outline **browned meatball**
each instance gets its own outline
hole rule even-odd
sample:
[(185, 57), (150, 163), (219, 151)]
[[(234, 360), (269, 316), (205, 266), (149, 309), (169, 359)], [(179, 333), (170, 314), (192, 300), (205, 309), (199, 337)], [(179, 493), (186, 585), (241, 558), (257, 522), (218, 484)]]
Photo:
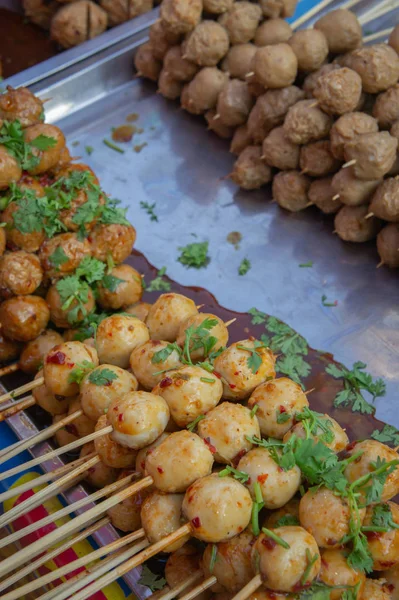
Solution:
[(59, 3), (54, 0), (23, 0), (22, 4), (25, 16), (30, 21), (42, 28), (48, 30), (50, 27), (51, 19), (60, 7)]
[(334, 54), (343, 54), (351, 51), (362, 45), (362, 31), (361, 26), (355, 14), (348, 10), (344, 9), (336, 9), (318, 19), (314, 25), (314, 28), (323, 32), (327, 39), (330, 52)]
[(249, 116), (248, 123), (248, 130), (255, 143), (262, 143), (267, 134), (274, 128), (282, 124), (287, 113), (291, 106), (295, 105), (296, 103), (304, 98), (304, 92), (299, 88), (295, 86), (290, 86), (280, 90), (269, 90), (263, 95), (259, 97)]
[(110, 255), (115, 264), (120, 264), (129, 256), (136, 238), (136, 230), (132, 225), (110, 224), (97, 225), (88, 238), (91, 247), (92, 255), (99, 260), (106, 262)]
[(399, 120), (399, 85), (398, 84), (378, 95), (373, 108), (373, 115), (377, 120), (381, 129), (389, 129), (395, 122)]
[(314, 180), (311, 184), (308, 193), (309, 201), (318, 207), (324, 214), (332, 214), (338, 211), (342, 205), (339, 199), (333, 200), (334, 193), (332, 187), (332, 176)]
[(356, 161), (354, 164), (354, 173), (357, 178), (367, 180), (380, 178), (389, 172), (395, 161), (398, 144), (398, 140), (390, 135), (388, 132), (379, 132), (375, 133), (363, 134), (347, 142), (344, 147), (344, 156), (347, 161)]
[(345, 67), (341, 69), (332, 71), (321, 76), (318, 80), (314, 90), (314, 95), (318, 102), (320, 108), (325, 112), (329, 114), (338, 115), (354, 111), (358, 106), (362, 91), (362, 82), (360, 76), (354, 71)]
[[(143, 490), (141, 492), (132, 495), (108, 510), (107, 513), (111, 520), (111, 523), (118, 529), (124, 532), (133, 532), (141, 527), (141, 520), (140, 515), (143, 502), (148, 495), (149, 491)], [(123, 479), (129, 472), (123, 471), (119, 475), (118, 480)]]
[(313, 98), (314, 90), (320, 77), (330, 72), (341, 68), (340, 64), (332, 63), (327, 63), (317, 70), (309, 74), (305, 79), (302, 87), (306, 94), (306, 98)]
[(4, 190), (8, 188), (11, 183), (15, 183), (21, 178), (22, 172), (21, 168), (18, 162), (7, 150), (4, 145), (0, 145), (0, 190)]
[(168, 51), (174, 44), (178, 44), (182, 35), (169, 32), (164, 24), (161, 20), (157, 20), (149, 29), (149, 40), (153, 56), (158, 60), (162, 61)]
[(174, 100), (179, 98), (183, 88), (183, 83), (174, 79), (165, 69), (162, 69), (159, 77), (158, 84), (158, 92), (164, 97), (168, 99)]
[(335, 230), (339, 237), (345, 241), (359, 243), (368, 241), (375, 238), (381, 226), (381, 222), (374, 217), (366, 219), (369, 210), (367, 205), (359, 206), (345, 206), (340, 209), (335, 218), (334, 222)]
[[(92, 290), (88, 289), (87, 301), (83, 303), (78, 302), (76, 299), (71, 302), (66, 309), (62, 308), (64, 304), (57, 289), (56, 283), (49, 288), (46, 297), (46, 301), (50, 309), (51, 321), (59, 328), (69, 328), (74, 324), (83, 320), (85, 316), (93, 311), (95, 307), (95, 302)], [(78, 306), (81, 308), (76, 312)]]
[(150, 309), (152, 305), (146, 302), (140, 301), (129, 306), (124, 309), (124, 312), (136, 317), (142, 321), (145, 322), (147, 318)]
[(169, 34), (177, 34), (175, 35), (185, 34), (193, 30), (200, 20), (202, 11), (202, 0), (192, 0), (188, 3), (187, 0), (164, 0), (161, 5), (160, 11), (160, 15), (162, 23)]
[(0, 329), (0, 363), (11, 361), (17, 359), (20, 353), (21, 348), (21, 344), (17, 342), (5, 338)]
[(230, 151), (232, 154), (239, 155), (247, 146), (251, 145), (253, 141), (251, 136), (249, 133), (247, 124), (244, 124), (236, 129), (233, 136), (230, 147)]
[(220, 116), (220, 120), (226, 125), (230, 127), (234, 127), (242, 125), (246, 122), (253, 105), (253, 99), (249, 93), (247, 84), (239, 79), (232, 79), (227, 82), (219, 95), (216, 108), (217, 112)]
[(383, 228), (377, 235), (377, 248), (381, 261), (388, 266), (392, 268), (399, 268), (399, 225), (395, 223), (391, 223)]
[(192, 62), (183, 57), (181, 46), (172, 46), (167, 52), (164, 59), (164, 68), (175, 81), (190, 82), (198, 70), (198, 66)]
[(306, 29), (295, 32), (288, 41), (297, 58), (299, 70), (307, 72), (316, 71), (322, 66), (328, 55), (329, 51), (327, 40), (323, 32), (316, 29)]
[(332, 155), (330, 143), (328, 140), (322, 140), (303, 146), (300, 151), (299, 166), (303, 172), (313, 177), (323, 177), (337, 171), (341, 163)]
[(243, 44), (237, 44), (231, 47), (222, 63), (222, 70), (228, 73), (231, 77), (235, 77), (245, 81), (247, 80), (247, 75), (251, 70), (252, 61), (257, 49), (255, 45), (251, 43), (247, 43)]
[(184, 90), (181, 98), (181, 102), (184, 109), (193, 114), (200, 114), (216, 106), (218, 97), (227, 79), (227, 75), (215, 67), (205, 67), (199, 71), (188, 85), (186, 89), (186, 96), (183, 96)]
[(14, 252), (9, 252), (3, 255), (0, 259), (0, 296), (5, 299), (15, 295), (26, 295), (33, 294), (36, 289), (40, 286), (43, 278), (43, 273), (39, 258), (35, 255), (21, 250)]
[(37, 97), (26, 87), (21, 87), (17, 89), (7, 86), (7, 91), (0, 95), (0, 119), (10, 121), (14, 121), (18, 119), (23, 128), (40, 123), (44, 120), (43, 115), (43, 102)]
[(31, 145), (32, 153), (39, 161), (36, 166), (28, 170), (30, 174), (42, 174), (56, 165), (60, 159), (62, 150), (65, 148), (66, 142), (63, 132), (59, 128), (54, 125), (46, 124), (38, 124), (36, 125), (32, 125), (26, 128), (24, 134), (25, 142), (30, 143), (40, 136), (44, 136), (51, 139), (51, 147), (45, 150), (41, 150)]
[(299, 165), (300, 147), (289, 140), (286, 135), (283, 127), (277, 127), (272, 130), (263, 141), (263, 145), (262, 147), (264, 160), (271, 166), (281, 170), (291, 170), (296, 169)]
[(189, 36), (185, 44), (184, 57), (200, 66), (216, 66), (223, 57), (227, 54), (229, 47), (229, 38), (226, 29), (216, 22), (209, 20), (204, 20), (196, 26)]
[(26, 342), (30, 341), (38, 337), (46, 328), (48, 324), (50, 316), (50, 312), (46, 303), (43, 299), (37, 296), (16, 296), (4, 301), (0, 306), (0, 321), (2, 324), (2, 330), (5, 336), (12, 340)]
[(263, 185), (271, 181), (272, 177), (272, 173), (270, 167), (261, 160), (262, 151), (260, 146), (249, 146), (242, 151), (234, 165), (233, 171), (230, 176), (233, 181), (242, 188), (250, 190), (259, 188)]
[(334, 196), (337, 195), (342, 203), (351, 206), (357, 206), (368, 202), (377, 188), (381, 180), (359, 180), (354, 174), (353, 167), (339, 170), (333, 177), (332, 181), (332, 185)]
[[(101, 461), (89, 469), (85, 478), (87, 482), (95, 488), (100, 489), (115, 482), (120, 471), (106, 465)], [(94, 442), (90, 442), (83, 445), (80, 454), (81, 458), (89, 455), (90, 454), (95, 454)]]
[(134, 59), (134, 65), (138, 75), (146, 78), (156, 82), (158, 80), (162, 67), (162, 62), (155, 58), (152, 48), (151, 43), (147, 42), (139, 47), (136, 52)]
[(294, 14), (297, 3), (297, 0), (260, 0), (260, 4), (262, 9), (263, 15), (268, 18), (275, 18), (280, 17), (284, 18), (292, 16)]
[(292, 29), (288, 22), (280, 18), (265, 20), (258, 28), (256, 31), (254, 42), (256, 46), (264, 46), (287, 42), (293, 33)]
[(256, 4), (245, 1), (239, 1), (234, 3), (232, 7), (219, 18), (219, 22), (227, 31), (231, 44), (242, 44), (251, 41), (254, 37), (262, 15), (261, 8)]
[(1, 257), (4, 253), (6, 246), (6, 235), (4, 229), (6, 228), (2, 227), (0, 229), (0, 255)]
[(365, 133), (373, 133), (378, 132), (378, 125), (376, 120), (372, 117), (362, 112), (351, 112), (340, 117), (332, 126), (330, 132), (331, 151), (338, 160), (344, 160), (344, 145), (349, 141)]
[(369, 207), (369, 211), (379, 218), (391, 222), (399, 222), (399, 179), (391, 177), (382, 181), (376, 190), (373, 196)]
[(204, 117), (207, 122), (208, 126), (208, 130), (213, 131), (217, 135), (223, 139), (229, 139), (233, 137), (234, 128), (228, 126), (223, 123), (220, 118), (215, 109), (210, 109), (205, 113)]
[[(52, 415), (61, 415), (67, 413), (69, 406), (69, 399), (61, 396), (54, 396), (46, 386), (45, 383), (34, 389), (32, 393), (37, 405), (38, 405), (44, 410)], [(35, 381), (43, 376), (43, 370), (39, 370), (35, 376)]]
[(282, 43), (269, 46), (261, 47), (257, 50), (253, 60), (253, 68), (256, 80), (267, 88), (284, 88), (293, 84), (296, 78), (298, 69), (298, 60), (292, 48), (287, 43)]
[(32, 184), (19, 184), (20, 189), (28, 189), (27, 195), (18, 202), (10, 202), (2, 214), (2, 221), (6, 223), (5, 233), (7, 240), (7, 244), (10, 249), (14, 250), (18, 248), (27, 252), (37, 252), (45, 238), (45, 231), (39, 226), (32, 231), (30, 227), (28, 232), (25, 231), (25, 208), (32, 197), (32, 193), (39, 197), (44, 196), (44, 189), (36, 182), (32, 180)]
[(312, 141), (316, 141), (327, 137), (331, 128), (332, 122), (332, 118), (317, 107), (312, 100), (303, 100), (290, 107), (284, 121), (284, 128), (288, 138), (294, 143), (299, 144), (306, 144)]
[(399, 55), (399, 24), (394, 27), (394, 28), (390, 34), (388, 42), (388, 43)]
[[(77, 231), (81, 228), (80, 210), (84, 211), (88, 208), (87, 204), (90, 200), (90, 214), (93, 210), (93, 216), (90, 220), (87, 218), (84, 223), (84, 229), (90, 231), (96, 223), (101, 209), (100, 207), (104, 204), (104, 200), (100, 192), (98, 179), (88, 165), (82, 164), (74, 164), (60, 169), (57, 173), (55, 185), (58, 185), (61, 190), (71, 193), (71, 203), (70, 207), (60, 211), (60, 219), (67, 229), (71, 231)], [(80, 177), (76, 174), (81, 173), (82, 180), (78, 188), (72, 187), (73, 191), (69, 192), (70, 186), (74, 181), (73, 177)]]
[(371, 46), (365, 46), (354, 51), (348, 58), (348, 66), (359, 74), (362, 80), (363, 90), (368, 93), (375, 94), (386, 90), (396, 84), (399, 78), (399, 56), (391, 47), (385, 44), (378, 44)]
[(143, 292), (142, 278), (139, 272), (129, 265), (123, 264), (115, 267), (109, 272), (97, 286), (98, 302), (102, 308), (116, 310), (121, 309), (137, 302), (141, 299)]
[(283, 208), (292, 212), (296, 212), (302, 210), (307, 207), (309, 200), (308, 193), (311, 182), (311, 179), (297, 171), (292, 170), (278, 173), (273, 180), (272, 189), (273, 199)]
[(63, 339), (61, 335), (55, 331), (50, 329), (47, 329), (36, 338), (26, 344), (20, 356), (19, 363), (20, 369), (26, 373), (32, 374), (36, 374), (43, 362), (43, 358), (54, 346), (62, 343)]
[[(82, 239), (75, 233), (63, 233), (45, 241), (40, 248), (39, 252), (39, 256), (44, 272), (51, 278), (56, 279), (74, 272), (84, 258), (91, 255), (91, 247), (86, 238)], [(60, 253), (66, 262), (55, 260)]]
[(223, 13), (227, 11), (233, 6), (234, 0), (203, 0), (203, 10), (208, 13), (217, 15)]
[(69, 48), (80, 44), (99, 35), (106, 29), (108, 18), (106, 11), (96, 4), (91, 0), (79, 0), (63, 6), (54, 16), (51, 22), (50, 33), (52, 39), (65, 48)]

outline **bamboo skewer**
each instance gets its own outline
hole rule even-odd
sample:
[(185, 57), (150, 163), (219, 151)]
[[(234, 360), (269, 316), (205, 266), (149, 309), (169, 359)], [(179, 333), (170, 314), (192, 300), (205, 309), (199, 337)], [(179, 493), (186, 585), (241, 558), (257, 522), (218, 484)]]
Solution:
[(34, 380), (26, 384), (4, 394), (0, 396), (0, 405), (4, 403), (9, 400), (14, 399), (15, 397), (23, 395), (26, 392), (28, 392), (36, 388), (41, 386), (44, 382), (44, 376)]
[(172, 600), (178, 596), (182, 592), (190, 586), (197, 582), (197, 580), (203, 577), (203, 573), (201, 569), (199, 569), (189, 577), (182, 582), (177, 586), (171, 589), (170, 589), (159, 597), (158, 596), (158, 600)]
[(0, 377), (2, 377), (13, 373), (19, 370), (19, 363), (17, 362), (18, 363), (13, 363), (2, 368), (0, 368)]
[(387, 2), (379, 4), (378, 7), (374, 7), (358, 18), (360, 24), (363, 26), (380, 17), (392, 11), (396, 8), (394, 4), (390, 1), (391, 2)]
[(3, 410), (0, 414), (0, 422), (1, 422), (12, 416), (17, 413), (36, 404), (36, 399), (32, 396), (28, 396)]
[(206, 579), (200, 584), (195, 587), (180, 598), (180, 600), (191, 600), (197, 596), (204, 591), (208, 589), (213, 586), (217, 582), (217, 578), (214, 576), (210, 576), (210, 577)]
[(356, 159), (352, 159), (344, 164), (341, 168), (343, 169), (348, 168), (356, 164), (357, 160)]
[(389, 28), (384, 30), (376, 32), (367, 36), (363, 37), (363, 42), (366, 43), (382, 38), (388, 38), (388, 37), (392, 31), (393, 28)]
[(234, 596), (232, 600), (245, 600), (262, 585), (262, 580), (260, 574), (257, 574), (251, 581)]

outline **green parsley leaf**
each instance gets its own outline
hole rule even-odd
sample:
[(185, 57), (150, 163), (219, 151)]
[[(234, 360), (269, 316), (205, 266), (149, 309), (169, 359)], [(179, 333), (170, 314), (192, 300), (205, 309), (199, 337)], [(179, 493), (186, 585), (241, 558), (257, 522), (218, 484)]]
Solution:
[(233, 476), (233, 478), (244, 484), (248, 482), (249, 478), (250, 478), (248, 474), (242, 471), (240, 471), (228, 465), (224, 469), (219, 472), (219, 477), (223, 477), (231, 475)]
[(267, 319), (268, 318), (266, 314), (253, 307), (253, 308), (249, 309), (248, 312), (252, 317), (251, 321), (253, 325), (262, 324), (266, 323)]
[(150, 361), (154, 364), (158, 364), (167, 360), (171, 354), (176, 351), (180, 357), (182, 351), (175, 341), (174, 343), (170, 343), (164, 348), (154, 353)]
[(151, 572), (148, 566), (144, 565), (142, 568), (140, 579), (138, 581), (139, 584), (150, 588), (152, 592), (162, 589), (166, 584), (166, 580), (158, 575)]
[(91, 361), (85, 360), (81, 363), (77, 363), (76, 367), (70, 372), (68, 379), (68, 383), (76, 383), (80, 384), (87, 373), (91, 371), (96, 367)]
[(30, 145), (40, 150), (41, 151), (45, 151), (54, 147), (57, 143), (55, 139), (54, 138), (42, 135), (40, 135), (34, 139), (30, 142)]
[(258, 340), (254, 340), (254, 348), (250, 348), (242, 345), (237, 345), (237, 349), (243, 350), (250, 353), (250, 355), (247, 360), (247, 364), (252, 373), (257, 373), (259, 369), (262, 364), (262, 357), (259, 350), (266, 348), (264, 344)]
[(15, 158), (23, 170), (29, 170), (37, 166), (40, 161), (40, 156), (37, 156), (36, 150), (45, 150), (54, 146), (57, 142), (53, 138), (41, 135), (29, 143), (26, 143), (20, 121), (17, 119), (11, 122), (4, 121), (0, 130), (0, 144), (4, 146), (9, 154)]
[(178, 249), (181, 253), (177, 260), (188, 267), (201, 268), (206, 266), (210, 262), (210, 258), (208, 255), (208, 251), (209, 241), (203, 242), (197, 242), (189, 244), (184, 247), (179, 247)]
[(349, 406), (355, 412), (360, 412), (364, 414), (374, 414), (375, 408), (365, 400), (361, 393), (361, 389), (367, 391), (372, 397), (373, 402), (378, 397), (385, 395), (386, 389), (385, 382), (381, 379), (373, 380), (372, 376), (363, 370), (368, 366), (364, 363), (360, 362), (355, 362), (351, 370), (331, 364), (326, 367), (326, 372), (336, 378), (343, 378), (345, 389), (338, 393), (334, 401), (334, 406)]
[(109, 274), (105, 274), (102, 280), (102, 285), (110, 291), (115, 293), (117, 289), (120, 284), (126, 282), (126, 280), (124, 280)]
[(75, 272), (76, 276), (87, 281), (87, 283), (92, 284), (103, 279), (106, 267), (105, 263), (99, 260), (89, 256), (83, 258)]
[(171, 283), (163, 279), (163, 277), (166, 273), (166, 267), (162, 267), (158, 272), (156, 277), (151, 281), (149, 285), (147, 285), (146, 290), (147, 292), (160, 291), (170, 291), (171, 287)]
[(270, 341), (270, 347), (273, 352), (279, 352), (285, 354), (299, 354), (308, 355), (308, 345), (305, 339), (288, 325), (280, 321), (274, 317), (269, 317), (267, 320), (267, 329), (274, 334)]
[(115, 199), (105, 198), (105, 204), (102, 209), (102, 213), (100, 217), (98, 222), (102, 224), (116, 224), (125, 225), (131, 227), (130, 222), (126, 218), (127, 208), (123, 209), (119, 207), (120, 201)]
[(286, 541), (273, 531), (264, 527), (262, 527), (262, 532), (268, 537), (269, 537), (274, 540), (277, 544), (286, 549), (290, 549), (290, 546)]
[(101, 369), (96, 369), (91, 372), (89, 376), (89, 382), (95, 385), (100, 386), (107, 386), (113, 381), (119, 378), (116, 373), (108, 368), (99, 368)]
[(299, 526), (300, 524), (299, 520), (296, 516), (288, 514), (285, 515), (279, 518), (275, 525), (276, 528), (286, 526)]
[(299, 267), (302, 268), (309, 268), (313, 267), (313, 261), (308, 261), (307, 263), (303, 263), (299, 264)]
[(399, 445), (399, 431), (395, 427), (391, 425), (385, 424), (382, 430), (374, 430), (370, 437), (385, 444), (391, 444), (395, 447)]
[(319, 440), (327, 444), (331, 444), (334, 441), (335, 437), (333, 430), (333, 425), (331, 420), (327, 418), (322, 414), (312, 410), (305, 406), (300, 413), (296, 413), (295, 417), (296, 421), (301, 421), (305, 431), (306, 437), (308, 439), (312, 437), (318, 437)]
[(152, 221), (158, 221), (158, 218), (154, 211), (156, 205), (155, 201), (153, 204), (149, 204), (148, 202), (140, 201), (140, 207), (145, 210), (150, 217), (151, 222)]
[(187, 429), (192, 433), (197, 426), (199, 422), (205, 418), (205, 415), (199, 415), (196, 419), (187, 425)]
[(244, 258), (241, 262), (241, 263), (238, 269), (238, 274), (241, 276), (245, 275), (251, 268), (251, 264), (249, 260), (250, 259)]
[(58, 268), (70, 260), (61, 246), (58, 246), (54, 252), (49, 256), (49, 261), (53, 267)]
[(336, 300), (333, 302), (331, 302), (327, 301), (327, 296), (323, 294), (322, 299), (321, 298), (323, 306), (328, 307), (335, 307), (338, 305), (338, 301)]
[(90, 156), (93, 153), (94, 149), (92, 146), (87, 145), (86, 147), (85, 145), (85, 149), (86, 153)]
[(276, 410), (276, 420), (278, 424), (283, 424), (287, 422), (291, 417), (291, 415), (287, 412), (280, 412), (280, 410)]
[(302, 379), (308, 376), (311, 372), (311, 368), (310, 364), (303, 359), (303, 356), (295, 354), (289, 354), (284, 357), (278, 360), (276, 364), (276, 372), (283, 374), (287, 376), (297, 383), (303, 387)]

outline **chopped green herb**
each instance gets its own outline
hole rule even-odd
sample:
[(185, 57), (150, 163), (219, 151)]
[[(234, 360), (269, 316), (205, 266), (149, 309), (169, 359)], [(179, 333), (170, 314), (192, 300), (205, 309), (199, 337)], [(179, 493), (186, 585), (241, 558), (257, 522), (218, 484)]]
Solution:
[(256, 414), (259, 408), (259, 405), (257, 404), (255, 404), (252, 409), (250, 415), (252, 419)]
[(276, 412), (276, 420), (278, 424), (283, 424), (287, 422), (291, 417), (291, 415), (287, 412), (279, 412), (281, 411), (277, 409)]
[(384, 396), (386, 392), (386, 387), (384, 381), (379, 378), (374, 381), (371, 375), (363, 370), (368, 366), (361, 362), (356, 362), (350, 371), (346, 368), (331, 364), (326, 367), (326, 372), (336, 378), (342, 378), (344, 381), (344, 389), (335, 396), (334, 403), (334, 407), (347, 406), (351, 408), (353, 412), (360, 412), (364, 414), (374, 414), (375, 408), (368, 402), (363, 397), (361, 390), (367, 391), (372, 397), (373, 402), (378, 397)]
[(279, 545), (286, 549), (290, 549), (290, 546), (284, 539), (279, 536), (273, 531), (269, 529), (262, 527), (262, 531), (266, 536), (271, 538), (272, 539)]
[(313, 267), (313, 261), (308, 261), (310, 262), (304, 263), (299, 264), (299, 267), (302, 268), (309, 268)]
[(154, 209), (156, 205), (156, 203), (150, 204), (148, 202), (140, 201), (140, 207), (146, 210), (147, 214), (150, 216), (150, 220), (153, 221), (158, 221), (158, 216), (154, 213)]
[(252, 315), (252, 324), (256, 325), (258, 324), (262, 324), (266, 323), (267, 319), (267, 315), (264, 313), (260, 311), (255, 308), (248, 309), (248, 313)]
[(336, 299), (334, 302), (330, 302), (327, 300), (327, 296), (323, 294), (322, 299), (321, 298), (323, 306), (328, 307), (335, 307), (338, 305), (338, 301)]
[(64, 264), (70, 260), (61, 246), (58, 246), (54, 252), (49, 256), (49, 261), (51, 265), (58, 269)]
[(248, 474), (242, 471), (240, 471), (230, 466), (225, 466), (227, 467), (219, 472), (219, 477), (224, 477), (230, 475), (231, 475), (237, 480), (244, 484), (248, 482), (249, 478), (250, 478)]
[(72, 142), (72, 147), (77, 147), (80, 143), (79, 141), (76, 141)]
[(86, 147), (85, 145), (85, 149), (86, 153), (90, 156), (93, 153), (94, 149), (92, 146), (87, 145)]
[(254, 490), (255, 500), (253, 501), (251, 517), (251, 525), (252, 531), (255, 536), (258, 536), (260, 532), (259, 519), (259, 514), (263, 507), (264, 507), (264, 503), (261, 489), (260, 484), (257, 480), (254, 484)]
[(125, 153), (125, 150), (121, 148), (109, 140), (105, 138), (104, 137), (103, 142), (104, 144), (111, 149), (122, 154)]
[(391, 444), (395, 447), (399, 445), (399, 431), (395, 427), (391, 425), (385, 424), (382, 430), (374, 430), (370, 437), (385, 444)]
[(152, 592), (162, 589), (166, 584), (166, 580), (162, 577), (157, 574), (152, 573), (147, 565), (143, 565), (140, 578), (138, 581), (139, 584), (150, 588)]
[(89, 376), (89, 382), (95, 385), (100, 386), (107, 386), (111, 384), (111, 382), (118, 378), (117, 374), (109, 368), (99, 368), (101, 369), (96, 369), (91, 372)]
[(170, 291), (171, 287), (171, 283), (162, 278), (166, 273), (166, 267), (162, 267), (158, 272), (156, 277), (151, 281), (149, 285), (147, 285), (146, 290), (147, 292), (160, 291)]
[(217, 341), (216, 337), (210, 335), (209, 331), (218, 325), (218, 321), (216, 318), (206, 317), (199, 326), (196, 327), (192, 326), (188, 327), (185, 332), (185, 341), (183, 349), (183, 357), (188, 364), (192, 364), (191, 353), (201, 349), (205, 357), (209, 356)]
[(164, 348), (154, 353), (150, 361), (154, 364), (158, 364), (167, 360), (171, 354), (176, 351), (180, 357), (182, 351), (175, 341), (174, 343), (170, 343)]
[(29, 143), (25, 141), (24, 134), (20, 121), (17, 119), (11, 122), (5, 120), (0, 129), (0, 144), (4, 146), (9, 154), (15, 158), (23, 170), (29, 170), (35, 168), (40, 162), (40, 158), (34, 150), (45, 151), (55, 146), (56, 142), (54, 138), (42, 135), (38, 136)]
[(189, 244), (184, 247), (179, 247), (178, 249), (181, 253), (177, 260), (188, 267), (200, 268), (204, 267), (209, 263), (210, 259), (208, 255), (208, 251), (209, 241), (203, 242), (196, 242)]
[(389, 504), (384, 503), (382, 504), (378, 504), (373, 507), (373, 513), (371, 523), (374, 527), (377, 527), (385, 531), (389, 531), (393, 529), (399, 529), (399, 525), (393, 519), (392, 512)]
[(241, 263), (238, 269), (238, 272), (240, 276), (243, 276), (244, 275), (250, 270), (251, 266), (249, 259), (245, 258), (244, 258)]
[(205, 418), (205, 415), (199, 415), (196, 419), (187, 425), (187, 429), (192, 432), (194, 431), (194, 430), (197, 426), (199, 422)]
[(106, 288), (111, 292), (116, 292), (116, 291), (118, 287), (121, 283), (126, 283), (126, 280), (121, 279), (110, 274), (105, 274), (102, 280), (102, 285)]
[(318, 553), (312, 556), (311, 557), (310, 551), (307, 547), (306, 551), (307, 565), (305, 570), (301, 579), (301, 583), (304, 587), (308, 581), (312, 568), (320, 557)]
[(217, 555), (218, 549), (216, 544), (212, 544), (211, 557), (210, 556), (209, 571), (210, 573), (214, 573), (213, 572), (217, 558)]
[(286, 526), (299, 526), (300, 524), (299, 520), (296, 516), (288, 514), (279, 518), (275, 525), (276, 528)]
[(76, 367), (72, 370), (68, 377), (68, 383), (76, 383), (80, 384), (87, 373), (91, 371), (96, 367), (91, 361), (85, 360), (81, 363), (77, 363)]
[(200, 380), (201, 381), (203, 382), (212, 384), (215, 383), (215, 379), (203, 377), (201, 377)]
[(262, 364), (262, 357), (260, 353), (262, 349), (265, 349), (265, 345), (258, 340), (253, 341), (254, 347), (252, 348), (247, 347), (240, 344), (237, 345), (237, 349), (243, 350), (250, 353), (250, 355), (247, 360), (247, 364), (249, 369), (251, 369), (252, 373), (257, 373), (259, 369)]
[(326, 444), (331, 444), (335, 438), (332, 421), (320, 413), (313, 411), (307, 407), (304, 407), (301, 412), (295, 414), (295, 421), (300, 421), (304, 427), (306, 438), (309, 439), (313, 436), (318, 438), (318, 439)]

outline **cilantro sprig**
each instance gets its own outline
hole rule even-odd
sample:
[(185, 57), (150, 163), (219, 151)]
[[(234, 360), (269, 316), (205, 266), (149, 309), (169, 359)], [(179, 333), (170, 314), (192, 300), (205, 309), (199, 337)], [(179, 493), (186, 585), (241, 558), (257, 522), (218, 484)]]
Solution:
[(35, 168), (40, 162), (40, 155), (35, 151), (45, 151), (52, 148), (56, 145), (56, 140), (48, 136), (40, 135), (29, 142), (25, 141), (24, 133), (20, 121), (17, 119), (11, 122), (9, 121), (4, 121), (0, 130), (0, 144), (4, 146), (9, 154), (15, 158), (22, 169), (28, 171)]
[(239, 267), (238, 269), (238, 273), (240, 276), (244, 276), (251, 268), (251, 263), (248, 258), (244, 258), (241, 262)]
[(93, 370), (90, 374), (88, 378), (89, 382), (97, 386), (107, 386), (111, 384), (114, 380), (118, 379), (118, 375), (115, 372), (108, 368), (102, 368), (100, 369)]
[(228, 465), (224, 469), (220, 471), (218, 476), (221, 477), (225, 477), (231, 475), (233, 476), (233, 478), (244, 484), (247, 483), (250, 478), (248, 474), (246, 472), (240, 471)]
[(91, 361), (85, 360), (81, 363), (77, 363), (75, 367), (71, 372), (68, 377), (68, 383), (76, 383), (80, 384), (87, 373), (91, 371), (96, 367)]
[(166, 580), (162, 577), (157, 574), (152, 573), (147, 565), (143, 565), (140, 578), (137, 582), (141, 585), (146, 586), (153, 592), (160, 590), (165, 586)]
[(384, 381), (379, 378), (374, 381), (372, 376), (363, 370), (368, 366), (364, 363), (359, 361), (354, 364), (351, 370), (331, 364), (326, 367), (326, 372), (335, 378), (342, 378), (344, 383), (344, 389), (335, 396), (334, 403), (334, 407), (345, 406), (349, 407), (355, 412), (360, 412), (363, 414), (374, 414), (375, 408), (373, 405), (366, 401), (361, 392), (363, 390), (368, 392), (371, 396), (373, 401), (378, 397), (384, 396), (386, 392), (386, 387)]
[(158, 218), (154, 211), (156, 205), (155, 201), (153, 204), (147, 203), (149, 202), (140, 201), (140, 207), (146, 211), (149, 216), (151, 221), (158, 221)]
[(209, 258), (208, 253), (209, 241), (203, 242), (195, 242), (182, 247), (177, 248), (181, 253), (177, 260), (187, 267), (193, 267), (198, 269), (206, 266), (210, 261), (210, 256)]
[(161, 291), (171, 291), (171, 286), (170, 282), (169, 282), (164, 279), (164, 275), (166, 274), (166, 267), (162, 267), (158, 272), (156, 277), (146, 286), (146, 292)]

